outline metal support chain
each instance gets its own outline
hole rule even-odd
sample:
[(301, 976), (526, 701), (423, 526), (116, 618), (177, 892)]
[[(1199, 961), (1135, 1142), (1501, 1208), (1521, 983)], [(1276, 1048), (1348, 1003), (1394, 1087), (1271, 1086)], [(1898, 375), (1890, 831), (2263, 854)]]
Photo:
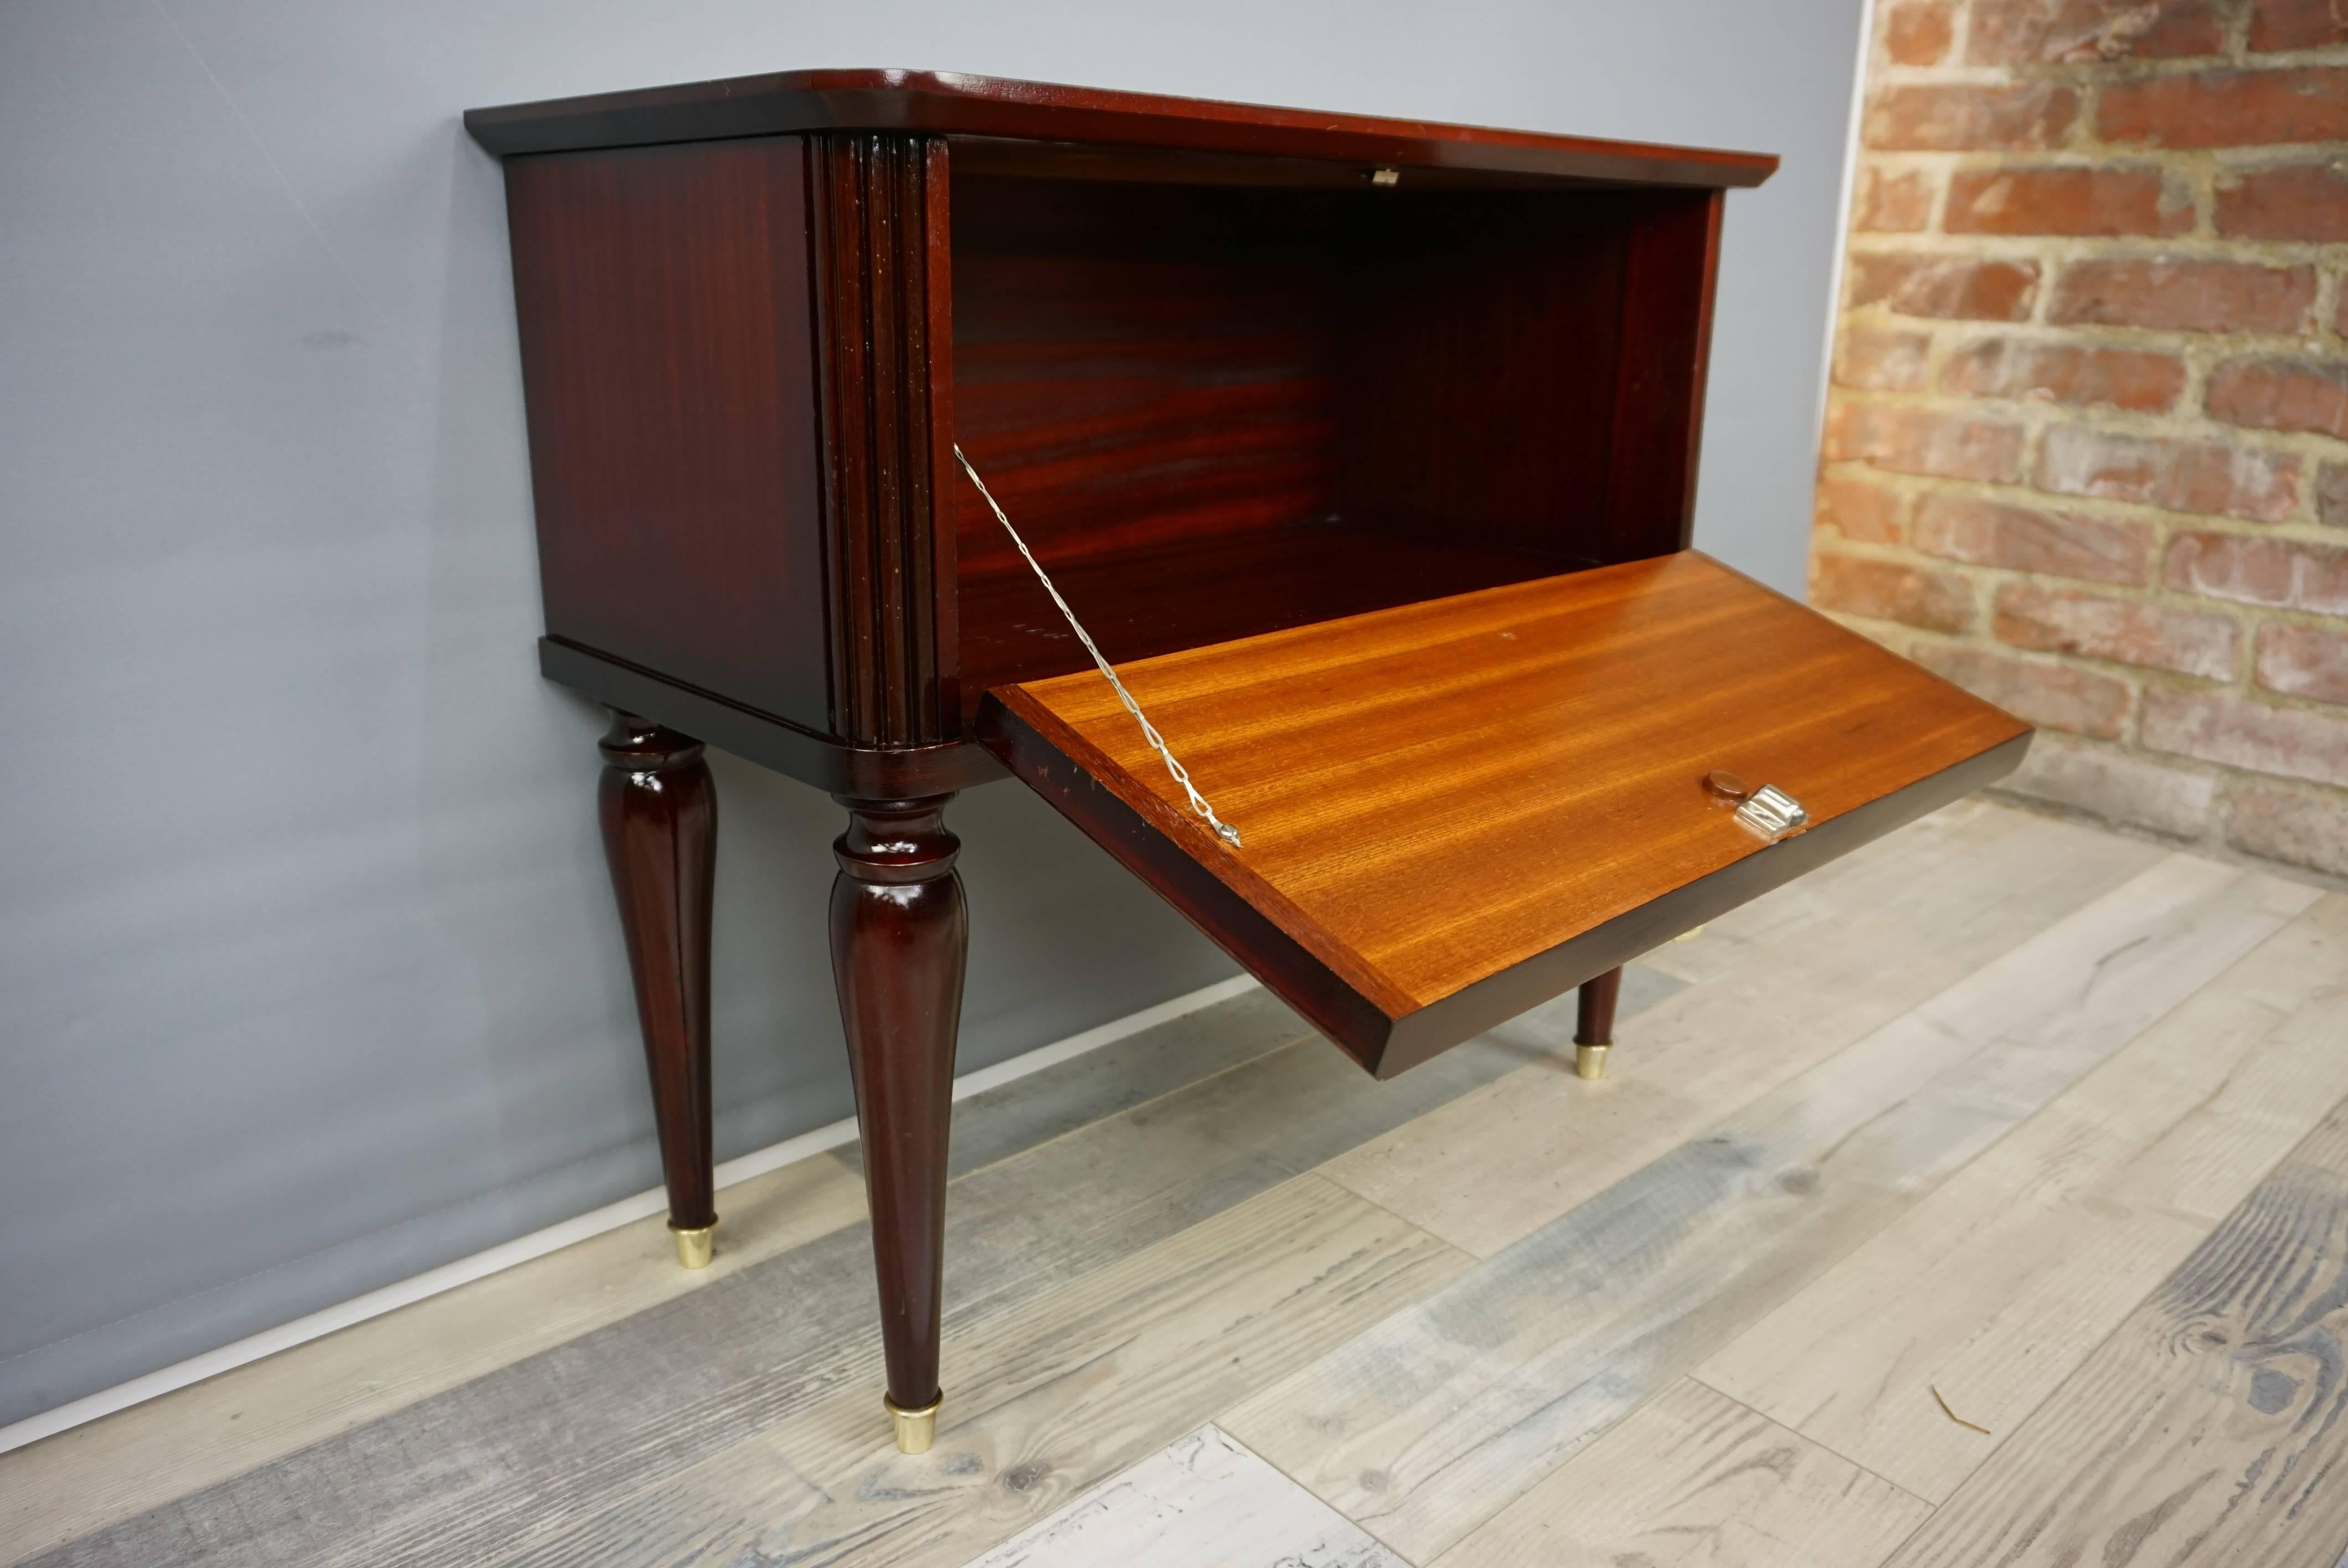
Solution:
[(1140, 728), (1144, 739), (1164, 763), (1171, 777), (1183, 789), (1192, 810), (1208, 823), (1219, 839), (1237, 849), (1243, 843), (1238, 830), (1220, 818), (1100, 651), (958, 445), (953, 446), (952, 453), (1010, 538), (1093, 661)]

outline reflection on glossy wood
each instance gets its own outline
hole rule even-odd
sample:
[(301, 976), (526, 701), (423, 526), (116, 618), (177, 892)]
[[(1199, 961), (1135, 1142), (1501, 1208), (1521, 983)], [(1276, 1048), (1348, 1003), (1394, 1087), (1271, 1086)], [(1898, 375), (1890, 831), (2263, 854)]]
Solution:
[(820, 416), (831, 732), (856, 747), (893, 747), (938, 743), (959, 726), (959, 700), (954, 683), (953, 538), (931, 524), (953, 428), (946, 157), (943, 143), (928, 138), (866, 134), (827, 134), (808, 138), (808, 226), (812, 256), (816, 402)]
[(599, 789), (599, 811), (605, 850), (624, 930), (652, 1085), (673, 1230), (697, 1230), (716, 1224), (712, 1174), (710, 1054), (710, 940), (716, 822), (716, 793), (699, 741), (624, 713), (616, 713), (600, 746), (606, 763)]
[[(825, 611), (803, 148), (795, 138), (522, 159), (508, 166), (506, 184), (546, 630), (551, 635), (819, 732), (828, 727)], [(679, 713), (630, 709), (691, 730)]]
[[(1120, 673), (1217, 810), (1246, 836), (1243, 850), (1224, 847), (1199, 823), (1106, 682), (1088, 674), (1003, 688), (982, 717), (991, 748), (1362, 1061), (1386, 1076), (2010, 770), (2030, 732), (2015, 719), (1702, 556), (1684, 553), (1414, 605), (1138, 662)], [(1723, 767), (1787, 788), (1809, 808), (1809, 830), (1766, 848), (1700, 786), (1705, 772)]]
[(851, 813), (849, 828), (833, 845), (840, 869), (831, 896), (830, 924), (834, 972), (853, 1075), (871, 1216), (890, 1399), (901, 1411), (931, 1406), (938, 1397), (944, 1209), (953, 1071), (967, 948), (967, 916), (955, 863), (960, 842), (942, 822), (948, 796), (904, 802), (843, 801)]
[[(845, 128), (1019, 138), (1043, 147), (988, 146), (998, 169), (1015, 169), (1027, 158), (1049, 168), (1068, 153), (1053, 143), (1097, 143), (1091, 172), (1115, 177), (1122, 156), (1135, 159), (1145, 176), (1167, 151), (1214, 150), (1516, 177), (1516, 182), (1612, 179), (1723, 187), (1756, 185), (1777, 167), (1775, 156), (1639, 144), (1159, 96), (957, 74), (880, 69), (825, 69), (796, 71), (467, 111), (465, 127), (495, 155)], [(1353, 170), (1353, 183), (1367, 186), (1367, 168)]]

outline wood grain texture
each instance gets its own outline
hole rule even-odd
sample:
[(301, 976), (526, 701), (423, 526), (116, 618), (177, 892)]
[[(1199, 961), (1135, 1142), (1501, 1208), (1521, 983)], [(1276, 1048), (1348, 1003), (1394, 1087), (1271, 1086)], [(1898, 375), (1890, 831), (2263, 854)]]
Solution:
[[(819, 521), (805, 152), (798, 138), (520, 159), (505, 170), (546, 626), (550, 634), (820, 732), (829, 727), (826, 637), (827, 599)], [(614, 704), (713, 739), (683, 717), (615, 698)]]
[(1612, 413), (1602, 559), (1617, 561), (1687, 547), (1692, 536), (1724, 196), (1716, 192), (1659, 194), (1638, 206), (1626, 249), (1622, 333), (1630, 351), (1620, 356)]
[(673, 1568), (763, 1562), (885, 1561), (898, 1568), (954, 1568), (1205, 1419), (1241, 1394), (1357, 1332), (1466, 1267), (1463, 1256), (1317, 1178), (1298, 1178), (1011, 1314), (957, 1344), (953, 1389), (931, 1454), (904, 1457), (874, 1438), (867, 1391), (831, 1400), (635, 1495), (598, 1498), (591, 1510), (545, 1510), (527, 1526), (528, 1544), (497, 1563), (537, 1568), (655, 1559)]
[(485, 149), (499, 154), (833, 128), (884, 129), (1176, 150), (1220, 151), (1559, 180), (1608, 179), (1718, 186), (1756, 186), (1777, 167), (1775, 156), (1646, 145), (1123, 92), (957, 74), (878, 69), (797, 71), (467, 111), (466, 128)]
[(552, 637), (539, 640), (541, 673), (597, 701), (693, 733), (717, 747), (831, 794), (870, 799), (897, 799), (947, 793), (1006, 777), (1005, 769), (973, 742), (953, 741), (922, 746), (879, 748), (852, 745), (827, 733), (820, 724), (811, 727)]
[[(1133, 851), (1124, 856), (1308, 1017), (1382, 1076), (1402, 1070), (1528, 1004), (1517, 970), (1554, 994), (1633, 955), (1567, 947), (1743, 863), (1758, 886), (1720, 886), (1727, 904), (1741, 902), (1837, 847), (1837, 820), (1922, 792), (1869, 837), (1937, 805), (2018, 762), (2026, 725), (1704, 557), (1682, 554), (1437, 600), (1142, 661), (1119, 672), (1220, 815), (1247, 836), (1243, 849), (1224, 845), (1199, 821), (1105, 681), (1085, 674), (999, 689), (980, 721), (989, 747), (1081, 824), (1097, 800), (1054, 769), (1057, 753), (1123, 808), (1100, 819)], [(1770, 846), (1746, 831), (1697, 782), (1715, 767), (1788, 789), (1810, 812), (1807, 832)], [(1133, 817), (1165, 841), (1159, 855), (1125, 825)]]
[[(2309, 909), (1901, 1219), (1697, 1368), (1697, 1377), (1933, 1502), (1947, 1499), (2348, 1090), (2348, 899), (2332, 897)], [(1963, 1418), (1991, 1429), (1986, 1436), (1951, 1421), (1935, 1402), (1935, 1388)]]
[(1094, 1568), (1111, 1562), (1128, 1568), (1410, 1568), (1357, 1528), (1210, 1423), (1098, 1486), (973, 1562), (969, 1568)]
[(938, 1399), (948, 1148), (954, 1060), (967, 958), (969, 916), (956, 865), (961, 841), (942, 821), (951, 796), (903, 802), (847, 802), (850, 821), (832, 846), (839, 869), (829, 898), (829, 935), (836, 990), (852, 1078), (868, 1195), (890, 1399), (901, 1410), (925, 1409)]
[[(1648, 370), (1593, 374), (1590, 366), (1670, 364), (1688, 356), (1712, 284), (1711, 251), (1701, 229), (1648, 244), (1650, 271), (1665, 282), (1630, 288), (1624, 260), (1655, 209), (1707, 202), (1685, 192), (1438, 195), (963, 177), (953, 188), (955, 435), (1109, 657), (1117, 661), (1683, 547), (1679, 519), (1661, 530), (1608, 520), (1610, 432), (1619, 418), (1662, 432), (1684, 467), (1701, 401), (1688, 377)], [(954, 487), (965, 696), (1090, 665), (974, 487)]]
[(709, 1026), (710, 949), (717, 807), (715, 788), (699, 741), (624, 713), (616, 713), (600, 746), (605, 764), (598, 786), (599, 818), (629, 959), (651, 1083), (672, 1229), (695, 1229), (715, 1224)]
[(1874, 1568), (1929, 1516), (1931, 1505), (1697, 1382), (1682, 1379), (1610, 1431), (1436, 1561), (1434, 1568)]
[(1639, 1019), (1623, 1037), (1639, 1067), (1594, 1085), (1563, 1073), (1521, 1071), (1331, 1162), (1324, 1173), (1479, 1257), (1488, 1257), (1601, 1192), (1734, 1111), (1800, 1075), (2159, 862), (2162, 851), (2091, 830), (1972, 803), (1947, 810), (1709, 925), (1697, 941), (1659, 948), (1648, 961), (1696, 967), (1704, 982)]
[[(1490, 547), (1470, 537), (1419, 538), (1335, 518), (1138, 543), (1127, 548), (1066, 556), (1038, 548), (1055, 582), (1107, 658), (1117, 663), (1553, 574), (1561, 564), (1550, 556)], [(973, 707), (994, 686), (1092, 669), (1092, 663), (1025, 561), (963, 568), (960, 591), (963, 691)], [(994, 463), (982, 465), (992, 487)], [(990, 513), (985, 524), (1002, 537)]]
[(1828, 1267), (2305, 907), (2312, 890), (2176, 855), (1498, 1255), (1429, 1297), (1219, 1419), (1224, 1428), (1408, 1558), (1422, 1562), (1446, 1550), (1602, 1431)]
[(2348, 1106), (2336, 1107), (1892, 1558), (1889, 1568), (1981, 1564), (2012, 1568), (2075, 1563), (2258, 1564), (2261, 1568), (2333, 1568), (2348, 1546), (2348, 1487), (2339, 1483), (2348, 1445)]
[(937, 518), (953, 429), (948, 155), (942, 140), (905, 136), (831, 133), (807, 138), (809, 242), (825, 526), (831, 731), (854, 745), (889, 747), (937, 743), (959, 731), (960, 698), (954, 662), (954, 538)]

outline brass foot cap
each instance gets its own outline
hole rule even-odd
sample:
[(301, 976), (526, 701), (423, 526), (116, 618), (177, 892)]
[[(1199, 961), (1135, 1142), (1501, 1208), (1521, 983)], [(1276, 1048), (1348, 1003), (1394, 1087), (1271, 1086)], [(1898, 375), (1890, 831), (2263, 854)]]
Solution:
[(1607, 1058), (1611, 1047), (1607, 1044), (1577, 1043), (1574, 1070), (1579, 1077), (1591, 1081), (1605, 1078)]
[(678, 1261), (681, 1266), (688, 1270), (703, 1268), (710, 1264), (714, 1255), (714, 1235), (716, 1225), (713, 1224), (695, 1228), (671, 1227)]
[(942, 1403), (942, 1392), (924, 1407), (911, 1409), (901, 1408), (884, 1393), (883, 1403), (892, 1419), (896, 1448), (903, 1454), (925, 1453), (933, 1442), (937, 1416)]

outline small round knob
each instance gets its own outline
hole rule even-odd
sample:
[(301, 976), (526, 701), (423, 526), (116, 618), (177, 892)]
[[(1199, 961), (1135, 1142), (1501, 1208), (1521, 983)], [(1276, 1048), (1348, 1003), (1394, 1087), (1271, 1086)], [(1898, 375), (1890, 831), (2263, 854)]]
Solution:
[(1712, 794), (1725, 801), (1741, 804), (1752, 797), (1752, 789), (1739, 775), (1721, 770), (1715, 770), (1706, 774), (1702, 781), (1704, 788)]

